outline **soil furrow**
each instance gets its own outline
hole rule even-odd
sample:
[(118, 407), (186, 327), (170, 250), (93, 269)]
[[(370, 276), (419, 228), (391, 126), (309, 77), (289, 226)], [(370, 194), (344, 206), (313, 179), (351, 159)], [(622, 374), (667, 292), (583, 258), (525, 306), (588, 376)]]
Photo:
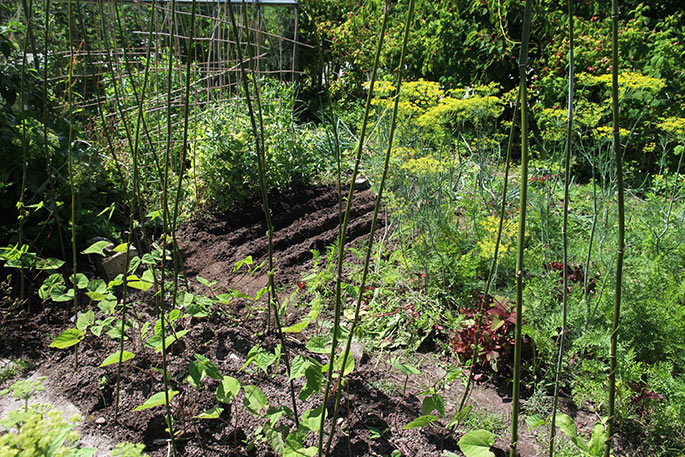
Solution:
[[(237, 289), (252, 295), (266, 283), (266, 268), (262, 268), (256, 275), (246, 275), (244, 269), (237, 272), (232, 271), (236, 262), (252, 256), (255, 266), (265, 259), (267, 252), (266, 226), (261, 205), (257, 203), (246, 205), (243, 210), (234, 211), (223, 215), (216, 215), (190, 221), (179, 229), (179, 244), (184, 255), (186, 272), (190, 276), (199, 275), (211, 281), (216, 281), (219, 287)], [(278, 272), (277, 281), (282, 284), (296, 281), (301, 271), (308, 269), (312, 248), (322, 252), (337, 239), (339, 227), (338, 196), (336, 186), (318, 186), (309, 188), (270, 194), (270, 204), (274, 226), (274, 257)], [(375, 198), (369, 190), (358, 190), (355, 195), (351, 209), (347, 239), (348, 243), (369, 233)]]

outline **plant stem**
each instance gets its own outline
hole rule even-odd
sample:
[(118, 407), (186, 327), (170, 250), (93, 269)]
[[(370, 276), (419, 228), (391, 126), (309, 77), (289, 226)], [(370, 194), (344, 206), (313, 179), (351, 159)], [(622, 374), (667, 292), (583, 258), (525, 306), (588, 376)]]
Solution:
[[(123, 343), (125, 336), (126, 314), (126, 310), (128, 298), (128, 289), (126, 277), (128, 273), (129, 257), (129, 253), (127, 250), (125, 262), (125, 269), (122, 299), (121, 337), (119, 346), (120, 350), (120, 355), (117, 367), (117, 377), (115, 389), (114, 408), (114, 418), (115, 424), (118, 420), (120, 391), (121, 372), (123, 361)], [(133, 152), (134, 148), (127, 119), (123, 110), (119, 92), (119, 86), (116, 80), (114, 66), (109, 51), (106, 51), (106, 60), (111, 72), (114, 92), (115, 104), (121, 118), (126, 136), (127, 143), (132, 152), (132, 161), (135, 169), (137, 161)], [(99, 0), (98, 5), (99, 5), (101, 25), (106, 46), (109, 50), (110, 40), (105, 21), (105, 16), (103, 0)], [(110, 149), (114, 154), (114, 148), (110, 137), (106, 128), (104, 112), (100, 104), (100, 100), (99, 95), (96, 95), (97, 102), (106, 136)], [(132, 191), (132, 196), (130, 200), (131, 210), (129, 228), (128, 246), (130, 247), (133, 229), (133, 210), (134, 206), (133, 198), (137, 195), (135, 186)]]
[[(133, 180), (130, 201), (129, 229), (128, 248), (125, 261), (126, 269), (125, 277), (128, 273), (129, 260), (129, 255), (133, 234), (135, 228), (133, 223), (136, 209), (138, 209), (144, 239), (146, 238), (145, 229), (140, 193), (138, 170), (138, 156), (139, 138), (141, 119), (143, 115), (143, 101), (146, 93), (146, 89), (149, 75), (149, 61), (151, 53), (151, 44), (153, 40), (154, 26), (154, 13), (156, 0), (152, 0), (150, 10), (148, 36), (148, 40), (146, 48), (146, 61), (148, 64), (145, 68), (143, 85), (138, 98), (139, 108), (135, 131), (134, 141), (131, 147), (131, 160), (133, 168)], [(121, 374), (123, 362), (123, 348), (128, 288), (124, 279), (123, 297), (122, 300), (122, 320), (120, 350), (120, 356), (117, 367), (117, 377), (116, 381), (114, 405), (115, 423), (118, 419), (120, 394)], [(103, 126), (104, 124), (104, 112), (103, 114)], [(153, 276), (156, 283), (156, 275)]]
[(330, 392), (337, 350), (338, 338), (342, 308), (342, 290), (343, 262), (345, 255), (345, 241), (350, 212), (353, 201), (355, 182), (357, 177), (366, 135), (368, 120), (376, 77), (389, 14), (389, 7), (385, 6), (380, 33), (378, 38), (365, 107), (360, 134), (358, 141), (355, 161), (347, 198), (345, 210), (337, 244), (338, 250), (336, 269), (335, 296), (334, 319), (329, 365), (322, 403), (323, 403), (318, 440), (318, 457), (323, 456), (323, 443), (324, 427), (326, 416), (326, 403)]
[(515, 334), (514, 364), (512, 402), (512, 421), (510, 451), (510, 457), (515, 457), (518, 440), (518, 426), (520, 407), (520, 388), (521, 366), (522, 336), (523, 274), (524, 265), (526, 212), (527, 206), (528, 164), (528, 119), (527, 96), (527, 83), (526, 70), (528, 58), (528, 44), (530, 31), (532, 0), (526, 0), (524, 16), (522, 39), (518, 66), (521, 91), (521, 163), (519, 220), (516, 271), (516, 311)]
[(196, 0), (192, 0), (191, 9), (191, 23), (189, 35), (188, 54), (186, 57), (186, 71), (184, 103), (184, 121), (178, 173), (178, 179), (174, 204), (170, 228), (172, 239), (173, 256), (174, 262), (173, 285), (173, 296), (172, 307), (176, 308), (176, 296), (178, 288), (179, 270), (183, 267), (178, 246), (176, 234), (180, 203), (181, 195), (183, 192), (183, 179), (185, 171), (186, 153), (188, 141), (189, 107), (191, 71), (191, 63), (192, 59), (190, 53), (194, 46), (194, 42), (197, 2)]
[(44, 47), (43, 78), (43, 107), (42, 112), (43, 132), (44, 150), (47, 163), (47, 178), (50, 189), (52, 200), (57, 232), (62, 256), (66, 259), (66, 251), (62, 234), (61, 222), (57, 205), (56, 194), (53, 177), (52, 162), (52, 156), (49, 151), (47, 115), (48, 107), (48, 64), (49, 46), (50, 24), (50, 10), (51, 4), (50, 0), (45, 0), (45, 26)]
[(681, 153), (679, 159), (675, 175), (675, 179), (671, 187), (671, 195), (667, 212), (666, 218), (665, 225), (662, 231), (656, 236), (657, 240), (656, 245), (656, 251), (658, 255), (660, 252), (660, 242), (667, 232), (669, 228), (670, 220), (675, 197), (675, 194), (678, 187), (678, 179), (683, 159), (684, 153)]
[[(72, 6), (72, 0), (68, 0), (68, 37), (67, 41), (69, 45), (69, 59), (67, 85), (68, 109), (68, 115), (69, 123), (67, 148), (69, 181), (71, 198), (71, 217), (70, 215), (71, 229), (72, 265), (73, 270), (72, 275), (72, 284), (74, 293), (73, 304), (74, 318), (78, 318), (78, 296), (76, 284), (77, 264), (76, 237), (75, 202), (75, 194), (72, 147), (73, 137), (73, 100), (72, 87), (74, 60), (74, 54), (72, 28), (73, 17)], [(79, 344), (74, 345), (74, 353), (75, 357), (74, 366), (75, 371), (78, 371), (78, 352)]]
[(617, 192), (618, 221), (615, 298), (611, 336), (610, 351), (609, 392), (609, 413), (607, 423), (608, 438), (604, 450), (604, 456), (609, 457), (611, 453), (615, 422), (615, 405), (617, 361), (617, 344), (620, 315), (623, 265), (625, 245), (625, 223), (624, 200), (623, 161), (619, 127), (618, 68), (619, 64), (618, 49), (618, 0), (612, 0), (612, 103), (613, 125), (613, 144), (616, 166)]
[(589, 325), (591, 311), (591, 307), (589, 293), (589, 279), (588, 279), (592, 250), (596, 229), (596, 225), (598, 217), (597, 192), (597, 185), (595, 175), (595, 163), (589, 158), (592, 170), (593, 194), (593, 215), (590, 234), (584, 271), (584, 299), (586, 303), (586, 312), (584, 329), (587, 330)]
[(563, 253), (562, 268), (563, 273), (562, 284), (562, 328), (559, 340), (559, 347), (554, 385), (553, 404), (551, 420), (549, 451), (549, 457), (553, 457), (555, 449), (556, 421), (556, 414), (558, 409), (559, 389), (562, 367), (565, 339), (567, 331), (568, 291), (568, 276), (569, 272), (568, 261), (568, 216), (570, 173), (570, 161), (572, 150), (574, 92), (574, 35), (573, 0), (568, 0), (569, 53), (569, 71), (568, 108), (567, 131), (564, 161), (564, 192), (562, 234)]

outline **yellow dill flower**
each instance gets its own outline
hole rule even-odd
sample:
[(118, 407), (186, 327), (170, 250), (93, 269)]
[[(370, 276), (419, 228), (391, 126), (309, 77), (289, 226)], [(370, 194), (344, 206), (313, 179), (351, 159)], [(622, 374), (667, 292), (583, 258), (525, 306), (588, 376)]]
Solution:
[(428, 156), (424, 156), (416, 159), (409, 159), (400, 167), (416, 175), (425, 175), (433, 173), (439, 173), (445, 170), (445, 166), (443, 164), (432, 157)]
[(667, 118), (663, 118), (657, 126), (661, 131), (665, 133), (669, 136), (675, 139), (681, 139), (685, 138), (685, 118), (675, 117), (669, 117)]
[[(494, 257), (498, 230), (499, 228), (499, 216), (493, 215), (485, 218), (480, 222), (481, 227), (484, 231), (484, 235), (478, 243), (478, 247), (483, 258), (490, 258)], [(502, 235), (499, 250), (500, 254), (506, 254), (510, 248), (517, 232), (518, 227), (516, 222), (512, 220), (504, 219), (502, 229)]]
[[(613, 136), (613, 128), (609, 126), (601, 126), (594, 129), (594, 133), (598, 138), (607, 139), (611, 139)], [(619, 134), (622, 139), (624, 139), (630, 135), (630, 133), (627, 129), (619, 128)]]
[[(656, 94), (664, 88), (666, 83), (662, 79), (644, 75), (637, 72), (623, 72), (618, 75), (619, 95), (620, 98), (630, 98), (629, 94), (644, 93)], [(593, 75), (586, 73), (580, 73), (577, 80), (579, 85), (591, 86), (596, 85), (603, 85), (608, 88), (612, 85), (612, 74)]]
[(566, 135), (568, 115), (566, 110), (554, 108), (544, 108), (538, 116), (538, 121), (541, 127), (543, 139), (551, 141), (560, 141), (565, 139)]
[(651, 142), (649, 143), (648, 143), (644, 146), (643, 151), (646, 153), (653, 153), (656, 147), (656, 143), (652, 142)]
[(600, 104), (590, 102), (584, 99), (581, 99), (576, 103), (574, 115), (574, 123), (587, 128), (593, 128), (599, 124), (604, 110)]

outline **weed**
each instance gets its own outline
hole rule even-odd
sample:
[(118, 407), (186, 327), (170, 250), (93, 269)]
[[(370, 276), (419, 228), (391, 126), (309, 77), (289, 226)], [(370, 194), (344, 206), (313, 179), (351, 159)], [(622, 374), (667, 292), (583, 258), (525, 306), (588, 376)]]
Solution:
[(472, 430), (482, 429), (487, 430), (496, 435), (500, 435), (506, 431), (508, 426), (509, 419), (501, 413), (482, 411), (474, 408), (462, 421), (464, 428)]
[(35, 367), (35, 363), (29, 360), (25, 360), (21, 358), (18, 358), (13, 360), (7, 361), (1, 369), (0, 367), (0, 383), (3, 383), (5, 381), (19, 376)]

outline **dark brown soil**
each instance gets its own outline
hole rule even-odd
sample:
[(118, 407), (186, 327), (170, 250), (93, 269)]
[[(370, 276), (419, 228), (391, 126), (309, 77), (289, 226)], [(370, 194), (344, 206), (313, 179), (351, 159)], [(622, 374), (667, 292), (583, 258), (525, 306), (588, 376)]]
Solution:
[[(186, 274), (190, 277), (201, 276), (209, 280), (216, 281), (219, 291), (226, 288), (237, 289), (252, 296), (267, 283), (267, 269), (266, 256), (268, 245), (266, 235), (267, 229), (261, 203), (256, 202), (243, 210), (219, 216), (210, 214), (188, 222), (179, 231), (179, 245), (184, 255)], [(274, 258), (277, 284), (286, 285), (296, 284), (302, 272), (309, 267), (313, 249), (325, 254), (325, 248), (335, 242), (339, 228), (338, 194), (334, 186), (315, 186), (286, 192), (269, 196), (274, 230), (273, 238)], [(347, 244), (369, 233), (375, 200), (375, 196), (368, 190), (360, 189), (355, 193), (347, 231)], [(235, 263), (249, 257), (254, 258), (254, 265), (266, 262), (254, 275), (247, 274), (247, 267), (234, 272)], [(198, 285), (198, 292), (207, 292), (206, 288)]]
[[(132, 410), (164, 387), (160, 373), (161, 356), (145, 346), (134, 329), (125, 347), (137, 355), (122, 368), (118, 422), (114, 418), (114, 401), (117, 376), (116, 365), (100, 368), (103, 359), (118, 349), (117, 342), (105, 336), (98, 338), (90, 334), (78, 347), (79, 371), (74, 371), (74, 351), (47, 348), (54, 337), (69, 326), (69, 305), (51, 303), (30, 318), (9, 321), (2, 335), (0, 357), (27, 357), (38, 362), (38, 369), (49, 375), (46, 383), (78, 406), (86, 418), (82, 432), (110, 436), (114, 442), (143, 442), (151, 457), (167, 456), (168, 444), (163, 406), (136, 412)], [(273, 456), (273, 449), (256, 433), (266, 420), (252, 417), (243, 405), (243, 390), (217, 420), (197, 420), (192, 417), (217, 405), (213, 399), (218, 382), (206, 377), (200, 390), (187, 383), (188, 365), (199, 353), (215, 363), (222, 374), (236, 377), (242, 385), (257, 385), (266, 395), (271, 406), (292, 406), (284, 366), (267, 374), (258, 369), (241, 369), (251, 348), (258, 344), (272, 352), (279, 339), (265, 333), (265, 313), (246, 308), (258, 308), (255, 303), (235, 301), (202, 321), (190, 317), (177, 321), (176, 332), (186, 328), (188, 334), (170, 347), (168, 359), (169, 385), (180, 393), (171, 400), (178, 456)], [(444, 427), (448, 419), (441, 419), (438, 424), (408, 431), (401, 428), (421, 414), (421, 392), (434, 385), (446, 374), (440, 366), (450, 362), (431, 355), (416, 355), (415, 363), (423, 367), (421, 375), (408, 378), (385, 363), (388, 355), (366, 348), (366, 355), (357, 365), (344, 391), (337, 435), (333, 441), (332, 456), (389, 456), (400, 451), (403, 456), (441, 456), (444, 449), (461, 456), (457, 444), (459, 433), (449, 434)], [(244, 269), (234, 271), (235, 263), (252, 255), (255, 266), (265, 260), (267, 248), (261, 204), (254, 204), (243, 210), (223, 215), (207, 215), (188, 222), (178, 232), (179, 245), (185, 258), (185, 273), (195, 293), (220, 294), (231, 288), (252, 296), (266, 284), (266, 266), (249, 276)], [(292, 289), (310, 265), (312, 248), (322, 252), (338, 235), (338, 197), (333, 186), (320, 186), (271, 195), (277, 281), (285, 290)], [(366, 236), (369, 231), (375, 196), (368, 190), (360, 190), (355, 197), (349, 227), (348, 242)], [(496, 389), (476, 386), (472, 397), (476, 408), (506, 417), (510, 409), (506, 393), (499, 394)], [(308, 336), (328, 330), (312, 323), (306, 334), (289, 334), (287, 343), (291, 356), (314, 356), (305, 347)], [(154, 322), (154, 305), (149, 293), (134, 297), (131, 314), (139, 322)], [(545, 449), (524, 426), (519, 447), (521, 456), (539, 456)], [(448, 416), (453, 413), (462, 389), (457, 381), (444, 393)], [(300, 414), (320, 404), (322, 395), (317, 395), (297, 405)], [(506, 455), (506, 431), (497, 441), (496, 455)], [(218, 283), (210, 291), (195, 280), (196, 275)], [(285, 415), (278, 423), (290, 428), (295, 424)], [(293, 382), (298, 394), (304, 383), (304, 377)], [(381, 432), (379, 436), (372, 435), (374, 429)], [(306, 444), (315, 445), (311, 437)]]

